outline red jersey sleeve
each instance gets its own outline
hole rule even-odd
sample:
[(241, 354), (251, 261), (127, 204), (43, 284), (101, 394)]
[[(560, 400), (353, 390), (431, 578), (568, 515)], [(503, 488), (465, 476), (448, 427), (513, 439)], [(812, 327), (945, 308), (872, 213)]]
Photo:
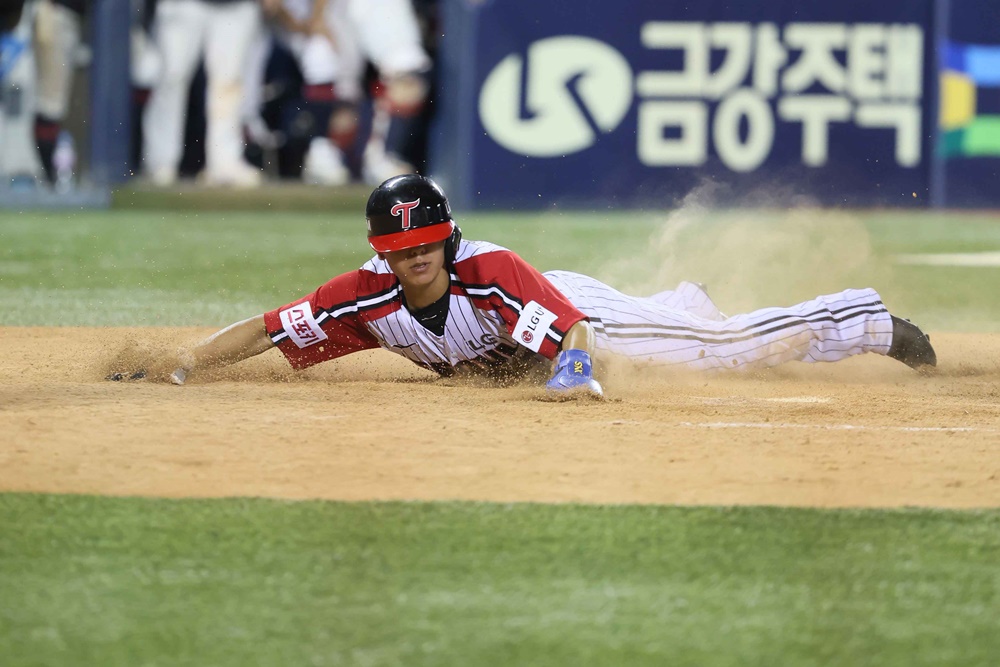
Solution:
[(268, 312), (264, 316), (266, 329), (272, 341), (282, 352), (294, 368), (301, 369), (358, 351), (378, 347), (378, 343), (358, 317), (358, 272), (354, 271), (335, 277), (312, 293), (289, 304)]
[(554, 358), (559, 351), (564, 334), (576, 323), (587, 318), (533, 266), (511, 251), (504, 249), (475, 255), (456, 264), (455, 270), (467, 294), (482, 307), (486, 307), (485, 301), (502, 316), (509, 332), (519, 344), (550, 359)]

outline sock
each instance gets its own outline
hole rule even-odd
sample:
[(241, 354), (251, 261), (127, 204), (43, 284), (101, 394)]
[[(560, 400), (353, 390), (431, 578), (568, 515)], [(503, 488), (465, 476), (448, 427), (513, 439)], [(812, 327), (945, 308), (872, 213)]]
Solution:
[(53, 157), (57, 140), (61, 130), (61, 124), (57, 121), (45, 117), (41, 115), (36, 115), (34, 131), (37, 147), (42, 165), (49, 183), (55, 183), (55, 174), (53, 162)]

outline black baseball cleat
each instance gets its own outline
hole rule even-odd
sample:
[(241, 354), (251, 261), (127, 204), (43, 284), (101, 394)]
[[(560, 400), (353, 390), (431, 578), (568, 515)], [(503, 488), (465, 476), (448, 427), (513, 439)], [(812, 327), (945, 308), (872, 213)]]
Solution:
[(893, 327), (892, 343), (887, 355), (905, 364), (914, 369), (919, 369), (924, 366), (936, 366), (936, 354), (930, 342), (930, 338), (917, 327), (907, 320), (891, 316)]

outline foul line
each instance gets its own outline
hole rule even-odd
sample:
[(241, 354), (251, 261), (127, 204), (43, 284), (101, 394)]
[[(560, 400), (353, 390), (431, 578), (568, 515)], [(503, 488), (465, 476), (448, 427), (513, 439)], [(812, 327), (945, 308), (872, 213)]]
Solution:
[(824, 425), (818, 424), (772, 423), (714, 422), (679, 422), (679, 426), (684, 427), (718, 429), (736, 429), (740, 428), (773, 429), (798, 429), (848, 431), (887, 431), (910, 432), (972, 432), (997, 433), (998, 429), (988, 428), (966, 427), (916, 427), (894, 426), (869, 426), (845, 424)]
[(934, 266), (994, 267), (1000, 266), (1000, 252), (973, 252), (971, 253), (937, 253), (896, 255), (894, 259), (896, 264)]

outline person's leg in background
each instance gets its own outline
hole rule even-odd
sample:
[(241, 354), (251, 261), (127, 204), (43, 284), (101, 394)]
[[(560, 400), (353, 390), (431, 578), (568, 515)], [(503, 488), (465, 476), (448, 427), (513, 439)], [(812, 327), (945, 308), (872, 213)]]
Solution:
[(240, 120), (246, 145), (245, 155), (250, 163), (259, 168), (276, 170), (277, 165), (271, 163), (277, 161), (276, 152), (283, 144), (283, 137), (270, 128), (262, 115), (265, 105), (265, 83), (267, 68), (275, 46), (274, 37), (270, 30), (261, 29), (253, 40), (243, 72), (243, 94), (240, 106)]
[(153, 29), (154, 40), (161, 56), (162, 70), (160, 78), (150, 94), (143, 117), (144, 171), (155, 185), (169, 185), (176, 182), (179, 164), (183, 153), (183, 136), (187, 95), (191, 81), (200, 60), (206, 32), (207, 4), (201, 0), (160, 0), (156, 8)]
[(5, 5), (0, 8), (0, 149), (0, 186), (10, 186), (20, 189), (34, 189), (41, 177), (42, 171), (33, 136), (36, 83), (35, 67), (32, 41), (33, 9), (16, 2), (13, 6)]
[(379, 183), (395, 174), (413, 172), (413, 166), (403, 161), (399, 153), (410, 132), (409, 125), (416, 121), (426, 102), (429, 90), (428, 74), (432, 63), (423, 46), (418, 23), (411, 0), (347, 0), (350, 20), (355, 27), (362, 51), (379, 71), (380, 83), (375, 99), (371, 133), (365, 148), (363, 163), (363, 176), (367, 182)]
[(284, 33), (283, 38), (296, 60), (303, 79), (301, 94), (303, 102), (300, 117), (304, 120), (301, 124), (311, 137), (303, 160), (302, 179), (309, 184), (337, 186), (348, 183), (352, 178), (344, 160), (344, 156), (336, 142), (332, 141), (328, 133), (328, 128), (338, 101), (335, 80), (339, 77), (340, 57), (330, 36), (321, 34)]
[(207, 113), (205, 182), (209, 184), (242, 187), (254, 187), (262, 181), (262, 173), (245, 161), (241, 116), (243, 96), (243, 83), (247, 61), (251, 54), (251, 48), (258, 36), (261, 28), (260, 5), (254, 0), (241, 0), (236, 2), (210, 3), (205, 61), (207, 81)]
[[(46, 178), (50, 184), (56, 184), (57, 176), (53, 158), (67, 114), (75, 71), (75, 54), (81, 40), (84, 5), (82, 0), (39, 0), (36, 6), (34, 33), (37, 90), (34, 133), (40, 159)], [(60, 181), (72, 175), (64, 172), (72, 169), (71, 165), (60, 165)]]

